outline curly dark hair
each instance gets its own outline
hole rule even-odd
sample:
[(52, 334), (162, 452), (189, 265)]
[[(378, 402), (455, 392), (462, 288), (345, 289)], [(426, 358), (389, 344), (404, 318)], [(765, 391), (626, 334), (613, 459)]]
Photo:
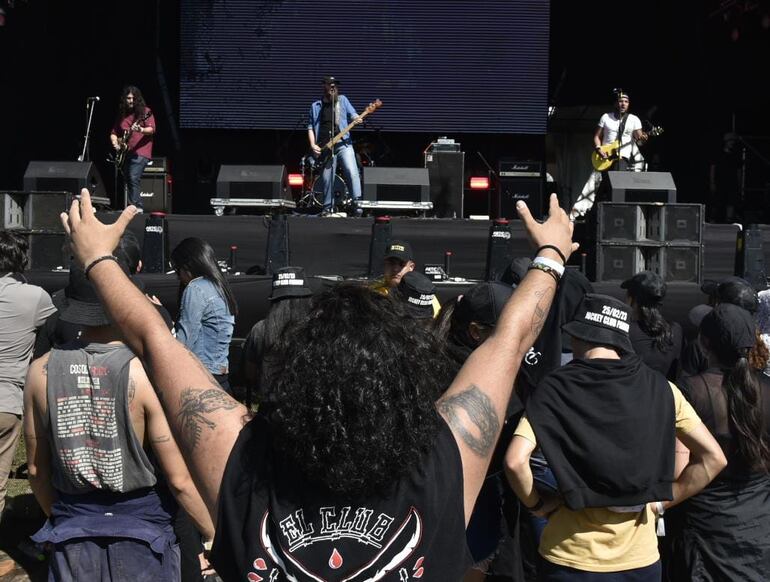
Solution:
[(29, 246), (28, 239), (24, 236), (11, 231), (4, 230), (0, 230), (0, 273), (22, 273), (26, 268), (28, 261), (27, 254)]
[(366, 287), (344, 284), (318, 295), (308, 316), (286, 328), (267, 357), (266, 368), (275, 371), (266, 378), (276, 404), (270, 416), (276, 461), (284, 468), (297, 472), (302, 479), (333, 494), (348, 495), (386, 495), (399, 478), (412, 470), (432, 445), (440, 425), (434, 403), (451, 382), (452, 376), (448, 359), (430, 332), (411, 318), (397, 302)]
[[(133, 113), (136, 119), (140, 119), (145, 113), (147, 107), (141, 91), (139, 88), (133, 85), (128, 85), (123, 88), (121, 95), (118, 109), (119, 113), (119, 117), (118, 121)], [(133, 107), (129, 108), (126, 103), (126, 97), (130, 94), (134, 96)]]

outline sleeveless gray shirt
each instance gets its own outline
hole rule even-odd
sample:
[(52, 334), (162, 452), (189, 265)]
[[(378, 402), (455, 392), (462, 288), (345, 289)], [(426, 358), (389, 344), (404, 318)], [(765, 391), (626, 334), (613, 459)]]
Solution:
[(99, 490), (123, 493), (155, 485), (156, 479), (153, 467), (134, 432), (129, 411), (129, 363), (135, 356), (124, 344), (106, 344), (74, 342), (51, 351), (47, 368), (47, 402), (48, 406), (47, 427), (50, 436), (52, 453), (52, 482), (55, 489), (66, 494), (81, 494)]

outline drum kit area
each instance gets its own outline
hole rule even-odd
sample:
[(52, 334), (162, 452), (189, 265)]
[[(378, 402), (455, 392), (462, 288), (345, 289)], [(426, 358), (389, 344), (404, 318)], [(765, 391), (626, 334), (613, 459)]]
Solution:
[[(322, 168), (318, 166), (315, 158), (311, 153), (302, 157), (300, 161), (300, 168), (303, 179), (302, 191), (297, 202), (297, 211), (309, 214), (319, 214), (323, 210), (324, 200), (324, 182), (322, 178)], [(333, 205), (337, 211), (350, 212), (354, 210), (349, 189), (341, 173), (341, 165), (338, 163), (334, 177), (333, 194), (334, 198)], [(367, 148), (367, 142), (355, 145), (356, 157), (359, 167), (359, 175), (363, 176), (362, 168), (375, 166), (374, 160)]]

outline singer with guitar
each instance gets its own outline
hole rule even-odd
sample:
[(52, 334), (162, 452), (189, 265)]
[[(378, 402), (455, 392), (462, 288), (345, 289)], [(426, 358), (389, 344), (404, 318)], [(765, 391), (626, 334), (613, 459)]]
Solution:
[(629, 170), (633, 169), (635, 158), (639, 156), (638, 143), (644, 143), (649, 136), (643, 131), (641, 121), (636, 115), (629, 113), (629, 94), (618, 88), (615, 92), (616, 97), (615, 110), (609, 113), (605, 113), (600, 119), (593, 138), (594, 149), (598, 156), (604, 159), (608, 159), (609, 153), (602, 147), (619, 140), (620, 146), (616, 160), (609, 169), (616, 170)]
[[(361, 118), (345, 95), (338, 93), (339, 80), (332, 76), (325, 76), (323, 80), (323, 98), (312, 103), (307, 127), (309, 144), (314, 156), (320, 157), (324, 145), (344, 128), (349, 125), (359, 123)], [(337, 163), (341, 164), (345, 180), (355, 207), (355, 215), (360, 217), (361, 209), (357, 204), (362, 194), (360, 176), (350, 133), (346, 133), (333, 147), (333, 154), (323, 161), (321, 177), (324, 188), (324, 198), (322, 216), (329, 216), (334, 210), (334, 179)]]
[(119, 105), (119, 113), (114, 126), (110, 134), (110, 140), (116, 154), (116, 164), (122, 171), (127, 193), (127, 203), (135, 205), (140, 213), (142, 210), (143, 203), (140, 196), (140, 181), (144, 169), (152, 157), (153, 140), (156, 129), (155, 119), (150, 108), (146, 104), (139, 88), (135, 86), (126, 86), (122, 92)]

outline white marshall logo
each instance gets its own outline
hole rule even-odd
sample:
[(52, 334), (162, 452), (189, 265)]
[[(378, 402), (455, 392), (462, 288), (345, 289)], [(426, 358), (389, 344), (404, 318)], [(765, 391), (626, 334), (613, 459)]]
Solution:
[(159, 233), (163, 233), (163, 227), (161, 226), (157, 226), (149, 225), (145, 227), (145, 231), (148, 232)]
[(149, 198), (155, 197), (154, 196), (154, 192), (140, 192), (140, 197)]
[(511, 239), (511, 235), (510, 231), (493, 231), (492, 235), (492, 239), (493, 238)]

